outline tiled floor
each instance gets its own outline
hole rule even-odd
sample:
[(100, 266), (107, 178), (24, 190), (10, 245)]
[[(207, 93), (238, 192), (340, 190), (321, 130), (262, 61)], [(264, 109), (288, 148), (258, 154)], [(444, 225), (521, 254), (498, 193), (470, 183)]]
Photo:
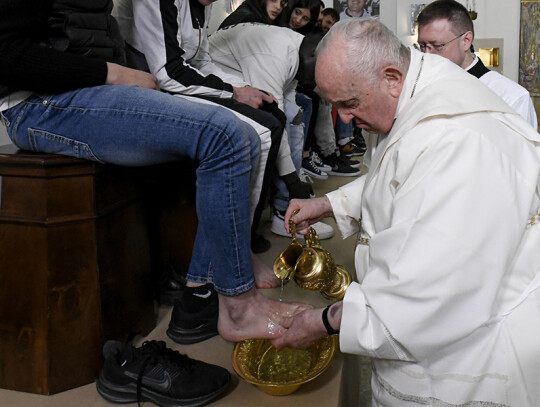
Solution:
[[(275, 397), (266, 395), (233, 375), (233, 384), (224, 396), (213, 404), (217, 406), (245, 406), (249, 407), (274, 406), (285, 407), (289, 405), (313, 405), (319, 407), (349, 406), (370, 407), (370, 392), (369, 388), (370, 376), (369, 359), (340, 354), (323, 376), (303, 387), (297, 393), (284, 397)], [(95, 389), (94, 383), (85, 386), (51, 396), (43, 396), (0, 389), (0, 407), (107, 407), (112, 405), (101, 398)], [(230, 360), (233, 344), (224, 341), (217, 336), (201, 344), (181, 347), (170, 340), (165, 333), (169, 320), (171, 311), (171, 307), (159, 307), (158, 312), (158, 324), (149, 336), (140, 340), (150, 339), (165, 340), (169, 346), (193, 357), (224, 366), (233, 372)], [(333, 238), (320, 242), (334, 257), (336, 263), (343, 265), (349, 272), (354, 272), (353, 259), (354, 237), (343, 240), (337, 233)], [(261, 255), (262, 260), (270, 265), (289, 243), (290, 239), (274, 235), (270, 232), (269, 211), (263, 215), (262, 227), (263, 235), (271, 241), (272, 247), (268, 252)], [(285, 286), (283, 295), (285, 301), (299, 300), (321, 306), (327, 302), (317, 293), (302, 290), (292, 283)], [(350, 178), (330, 176), (328, 180), (320, 181), (315, 179), (314, 188), (318, 196), (343, 184), (354, 180)], [(273, 298), (279, 298), (279, 289), (263, 290)], [(343, 379), (340, 399), (340, 379)], [(334, 225), (333, 220), (327, 222)], [(152, 403), (145, 403), (147, 407)]]

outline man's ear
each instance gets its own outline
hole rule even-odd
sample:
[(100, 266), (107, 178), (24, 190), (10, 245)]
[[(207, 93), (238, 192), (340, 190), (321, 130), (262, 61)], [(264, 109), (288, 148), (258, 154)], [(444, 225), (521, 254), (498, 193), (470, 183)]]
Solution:
[(467, 31), (463, 36), (463, 43), (464, 49), (465, 51), (469, 51), (472, 45), (472, 44), (474, 37), (472, 32), (471, 31)]
[(382, 78), (389, 92), (392, 97), (399, 98), (400, 94), (401, 94), (405, 78), (405, 77), (401, 69), (393, 65), (385, 67), (382, 71)]

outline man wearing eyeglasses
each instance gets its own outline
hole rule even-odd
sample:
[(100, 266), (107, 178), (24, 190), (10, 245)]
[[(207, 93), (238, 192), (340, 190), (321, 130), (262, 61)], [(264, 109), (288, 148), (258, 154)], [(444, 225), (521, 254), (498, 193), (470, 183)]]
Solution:
[(425, 7), (417, 18), (418, 30), (418, 44), (421, 51), (440, 55), (452, 61), (480, 80), (507, 103), (537, 130), (537, 118), (533, 103), (527, 90), (518, 84), (498, 73), (487, 69), (482, 62), (471, 50), (474, 34), (474, 27), (467, 10), (463, 5), (453, 0), (438, 0)]

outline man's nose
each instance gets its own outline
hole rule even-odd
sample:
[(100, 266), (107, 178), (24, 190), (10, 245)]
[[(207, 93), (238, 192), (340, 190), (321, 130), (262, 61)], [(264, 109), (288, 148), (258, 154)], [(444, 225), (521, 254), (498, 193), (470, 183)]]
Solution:
[(348, 124), (354, 118), (353, 114), (349, 111), (340, 109), (338, 109), (338, 113), (341, 119), (344, 124)]

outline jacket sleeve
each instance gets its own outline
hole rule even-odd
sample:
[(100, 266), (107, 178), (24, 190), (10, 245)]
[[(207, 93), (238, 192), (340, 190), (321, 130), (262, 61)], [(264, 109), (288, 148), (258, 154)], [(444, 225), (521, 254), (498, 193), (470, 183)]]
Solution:
[(0, 53), (0, 84), (12, 90), (27, 90), (42, 93), (59, 93), (74, 89), (105, 84), (107, 74), (107, 67), (106, 62), (101, 60), (57, 51), (46, 46), (47, 21), (50, 9), (50, 2), (41, 0), (5, 0), (0, 3)]
[(366, 179), (366, 173), (364, 175), (332, 192), (326, 194), (331, 204), (336, 223), (344, 239), (354, 234), (359, 232), (359, 225), (361, 213), (361, 200), (364, 186)]
[(211, 73), (201, 64), (202, 69), (198, 69), (185, 59), (186, 52), (182, 47), (184, 42), (195, 42), (200, 47), (206, 34), (202, 27), (196, 30), (192, 25), (189, 9), (189, 4), (178, 4), (172, 1), (164, 2), (157, 0), (142, 0), (133, 2), (133, 25), (129, 28), (137, 32), (126, 35), (126, 38), (132, 37), (137, 39), (136, 43), (130, 44), (144, 54), (151, 72), (157, 77), (162, 90), (177, 94), (211, 96), (225, 98), (230, 98), (234, 95), (232, 85), (225, 82), (219, 77)]
[[(248, 85), (248, 82), (240, 80), (238, 76), (228, 74), (215, 64), (210, 53), (210, 42), (207, 31), (207, 27), (201, 26), (199, 51), (196, 54), (189, 62), (193, 66), (201, 71), (205, 75), (213, 75), (218, 77), (226, 83), (236, 87), (242, 87)], [(205, 7), (205, 21), (209, 21), (212, 7), (211, 5)]]

